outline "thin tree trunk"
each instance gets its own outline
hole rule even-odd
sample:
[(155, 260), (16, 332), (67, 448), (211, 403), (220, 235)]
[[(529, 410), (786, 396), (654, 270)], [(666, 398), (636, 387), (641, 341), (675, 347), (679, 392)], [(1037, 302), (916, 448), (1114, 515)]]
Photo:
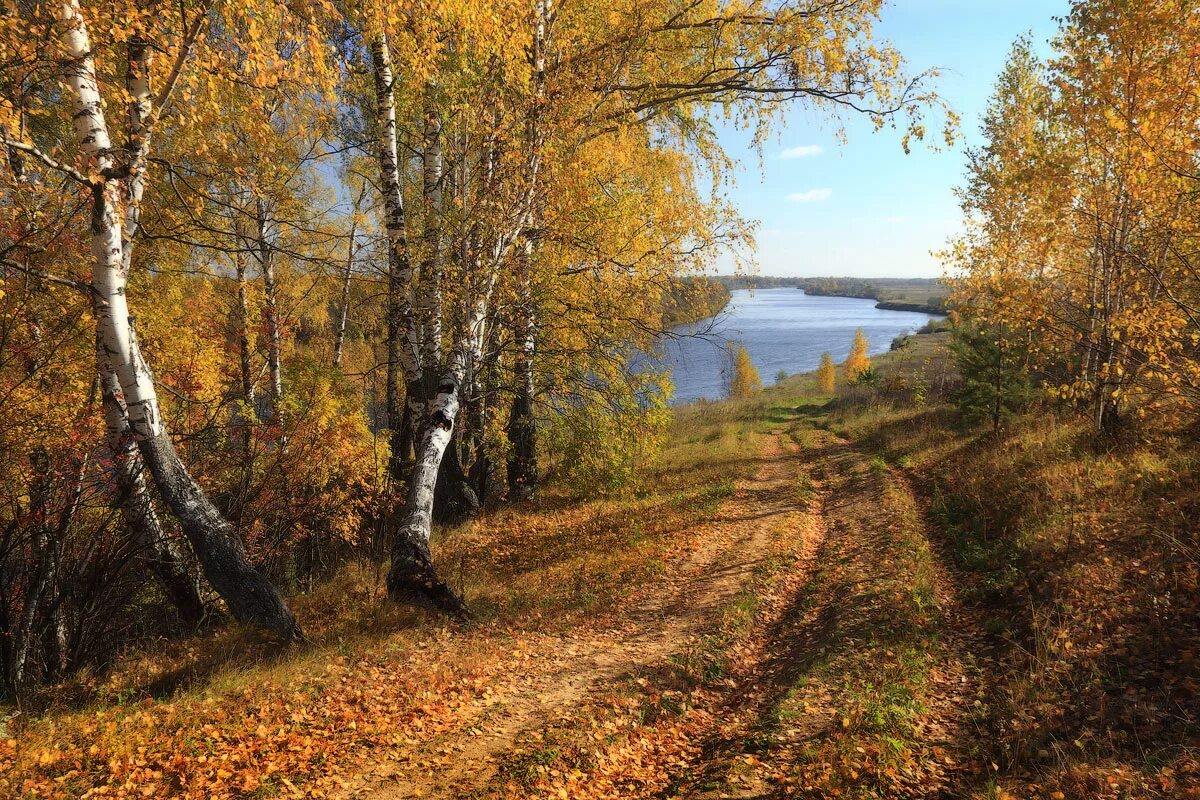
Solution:
[(278, 312), (277, 279), (274, 251), (268, 239), (268, 224), (266, 203), (259, 199), (256, 211), (257, 232), (256, 247), (264, 291), (264, 319), (268, 340), (268, 368), (270, 380), (270, 396), (272, 407), (272, 419), (279, 421), (279, 405), (282, 399), (283, 389), (283, 382), (281, 360), (281, 332)]
[(402, 379), (409, 388), (422, 385), (410, 290), (413, 272), (408, 246), (406, 220), (400, 184), (393, 71), (386, 35), (381, 33), (373, 40), (371, 49), (376, 93), (381, 185), (387, 221), (386, 226), (388, 244), (386, 405), (391, 444), (389, 474), (395, 484), (403, 480), (403, 464), (407, 449), (401, 423), (404, 413), (401, 406), (400, 383)]
[(237, 301), (234, 317), (235, 333), (238, 344), (239, 368), (239, 379), (241, 398), (245, 406), (245, 413), (242, 422), (242, 440), (243, 452), (249, 454), (253, 440), (252, 430), (254, 421), (257, 417), (255, 380), (252, 372), (249, 330), (249, 310), (246, 257), (240, 240), (235, 257), (235, 266), (237, 289)]
[[(441, 371), (442, 328), (443, 320), (441, 232), (442, 188), (442, 120), (432, 98), (433, 87), (426, 85), (422, 150), (422, 239), (423, 249), (419, 283), (419, 304), (416, 315), (420, 323), (419, 338), (419, 380), (409, 380), (406, 389), (406, 399), (414, 442), (420, 442), (424, 432), (418, 425), (425, 417), (425, 410), (438, 391)], [(420, 458), (418, 451), (414, 456)]]
[(468, 477), (462, 465), (459, 437), (459, 431), (455, 431), (449, 441), (436, 479), (434, 503), (434, 519), (440, 524), (451, 526), (459, 526), (476, 516), (481, 505), (477, 494), (471, 487)]
[(14, 654), (9, 681), (15, 693), (20, 696), (33, 681), (29, 671), (34, 646), (38, 639), (36, 624), (53, 571), (50, 556), (50, 533), (48, 523), (48, 510), (50, 487), (50, 464), (45, 449), (39, 446), (31, 454), (32, 475), (29, 486), (29, 517), (31, 521), (32, 538), (30, 546), (30, 568), (24, 591), (24, 601), (13, 642)]
[[(23, 161), (20, 151), (14, 147), (5, 147), (8, 164), (15, 182), (20, 183), (25, 182), (25, 174)], [(15, 103), (16, 107), (14, 116), (18, 119), (17, 130), (8, 130), (8, 126), (0, 124), (0, 137), (17, 141), (24, 141), (24, 135), (23, 125), (24, 119), (23, 102), (19, 100)]]
[(552, 13), (552, 0), (536, 0), (531, 60), (533, 95), (526, 123), (526, 144), (528, 155), (529, 198), (522, 244), (518, 252), (516, 316), (514, 320), (514, 338), (517, 350), (514, 361), (514, 396), (508, 427), (511, 449), (508, 465), (508, 481), (511, 495), (522, 498), (530, 497), (536, 490), (538, 479), (534, 411), (535, 385), (534, 366), (537, 321), (533, 285), (533, 270), (538, 233), (538, 175), (540, 168), (543, 133), (541, 127), (545, 90), (546, 57)]
[[(240, 539), (188, 474), (176, 453), (162, 419), (152, 375), (137, 346), (126, 294), (127, 275), (141, 194), (148, 134), (139, 123), (130, 130), (131, 148), (141, 155), (129, 166), (125, 181), (108, 175), (114, 171), (114, 163), (85, 22), (76, 0), (66, 0), (58, 8), (62, 26), (62, 44), (71, 61), (62, 75), (73, 101), (75, 136), (84, 155), (93, 163), (91, 173), (101, 176), (93, 185), (91, 236), (94, 257), (92, 283), (96, 313), (97, 336), (106, 361), (120, 383), (130, 429), (165, 501), (175, 514), (201, 560), (207, 579), (225, 600), (236, 619), (264, 627), (289, 640), (301, 638), (300, 630), (278, 591), (247, 563)], [(148, 71), (145, 90), (134, 97), (138, 109), (132, 120), (149, 118)], [(128, 231), (116, 214), (124, 199)]]
[(73, 476), (68, 500), (61, 511), (56, 532), (50, 544), (50, 581), (48, 585), (51, 629), (48, 648), (50, 655), (48, 660), (53, 667), (51, 677), (61, 677), (68, 671), (71, 662), (67, 610), (62, 593), (62, 580), (59, 574), (62, 558), (63, 545), (82, 501), (84, 484), (89, 458), (85, 456), (80, 459)]
[(514, 397), (510, 413), (508, 432), (511, 448), (507, 472), (510, 494), (516, 498), (527, 499), (535, 493), (538, 481), (534, 405), (535, 387), (534, 364), (536, 333), (536, 321), (531, 293), (529, 260), (533, 250), (532, 240), (527, 237), (518, 253), (518, 294), (514, 335), (516, 350), (514, 361)]
[[(424, 257), (421, 270), (422, 300), (421, 318), (422, 324), (421, 366), (423, 373), (432, 371), (432, 376), (425, 374), (425, 381), (436, 381), (441, 357), (443, 304), (441, 280), (442, 276), (442, 180), (443, 174), (442, 121), (431, 94), (433, 88), (426, 86), (422, 158), (422, 188)], [(431, 400), (437, 387), (435, 383), (428, 385), (423, 401)]]
[(352, 221), (351, 225), (347, 259), (343, 275), (341, 290), (338, 320), (336, 324), (332, 365), (335, 369), (339, 369), (342, 361), (345, 335), (347, 326), (351, 284), (356, 246), (355, 248), (356, 221)]

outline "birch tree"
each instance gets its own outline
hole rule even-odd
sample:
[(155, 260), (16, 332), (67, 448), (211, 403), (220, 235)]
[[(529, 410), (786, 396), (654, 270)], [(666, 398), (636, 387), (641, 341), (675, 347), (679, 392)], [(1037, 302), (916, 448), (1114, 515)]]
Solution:
[[(237, 618), (261, 626), (286, 639), (300, 638), (300, 630), (278, 591), (247, 562), (240, 538), (188, 473), (177, 454), (163, 420), (151, 370), (141, 352), (126, 288), (141, 212), (151, 133), (178, 86), (208, 21), (210, 5), (203, 4), (189, 17), (177, 20), (183, 26), (172, 63), (157, 97), (152, 94), (150, 50), (138, 35), (127, 43), (131, 77), (125, 143), (119, 148), (112, 143), (87, 23), (76, 0), (57, 5), (54, 25), (62, 55), (61, 78), (71, 105), (75, 144), (86, 166), (83, 172), (67, 166), (28, 141), (15, 143), (82, 189), (91, 198), (90, 235), (93, 263), (91, 284), (100, 358), (118, 381), (129, 434), (154, 477), (158, 489), (200, 557), (205, 575)], [(147, 17), (147, 24), (168, 22)], [(120, 404), (110, 406), (115, 417)]]

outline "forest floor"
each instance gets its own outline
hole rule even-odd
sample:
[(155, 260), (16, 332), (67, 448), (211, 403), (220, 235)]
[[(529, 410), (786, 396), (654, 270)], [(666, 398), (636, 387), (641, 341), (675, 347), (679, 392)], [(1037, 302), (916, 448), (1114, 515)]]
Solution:
[(1094, 438), (1070, 420), (1033, 414), (999, 439), (961, 428), (943, 398), (948, 375), (943, 336), (922, 336), (915, 347), (880, 360), (881, 387), (822, 397), (810, 376), (796, 376), (746, 402), (679, 408), (668, 447), (632, 492), (585, 501), (551, 485), (536, 502), (500, 509), (436, 541), (439, 566), (473, 606), (478, 620), (466, 628), (383, 601), (379, 567), (368, 562), (293, 600), (311, 643), (283, 653), (235, 626), (135, 649), (106, 672), (53, 688), (39, 713), (12, 714), (0, 739), (0, 797), (673, 798), (1189, 798), (1200, 797), (1197, 689), (1200, 685), (1200, 553), (1195, 546), (1197, 455), (1186, 441), (1160, 439), (1096, 448)]

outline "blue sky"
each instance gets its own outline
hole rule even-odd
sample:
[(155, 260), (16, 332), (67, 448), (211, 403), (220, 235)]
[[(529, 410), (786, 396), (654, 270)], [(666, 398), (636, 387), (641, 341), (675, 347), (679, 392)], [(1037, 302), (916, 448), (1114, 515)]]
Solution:
[[(959, 213), (952, 189), (962, 181), (965, 146), (979, 143), (979, 121), (1014, 38), (1029, 30), (1043, 44), (1058, 29), (1054, 18), (1067, 12), (1068, 0), (893, 0), (884, 11), (879, 33), (904, 53), (912, 72), (934, 67), (942, 69), (936, 90), (962, 118), (962, 137), (954, 149), (932, 152), (918, 143), (907, 156), (900, 147), (900, 133), (885, 129), (876, 133), (867, 120), (845, 119), (846, 143), (838, 143), (838, 125), (797, 108), (789, 112), (787, 126), (766, 145), (762, 164), (749, 146), (749, 133), (731, 130), (721, 133), (728, 152), (742, 161), (730, 198), (747, 218), (759, 221), (757, 263), (761, 275), (896, 277), (933, 277), (943, 272), (931, 251), (939, 249), (959, 226)], [(732, 272), (732, 259), (722, 259), (718, 272)], [(937, 136), (941, 124), (934, 124), (929, 134)]]

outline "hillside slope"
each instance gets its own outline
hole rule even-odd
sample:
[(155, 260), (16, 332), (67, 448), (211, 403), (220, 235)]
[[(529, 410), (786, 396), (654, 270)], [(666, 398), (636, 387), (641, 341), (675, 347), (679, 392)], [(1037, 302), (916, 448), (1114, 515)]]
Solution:
[(998, 437), (960, 429), (944, 398), (953, 378), (941, 336), (925, 336), (878, 362), (880, 385), (822, 397), (810, 376), (794, 377), (748, 401), (679, 408), (668, 449), (632, 494), (587, 502), (553, 490), (534, 503), (496, 513), (443, 540), (439, 557), (482, 618), (465, 630), (382, 604), (378, 573), (368, 564), (296, 603), (315, 640), (308, 648), (273, 654), (246, 632), (222, 631), (157, 654), (132, 654), (104, 680), (61, 690), (57, 704), (38, 720), (17, 719), (0, 755), (0, 793), (25, 796), (296, 797), (1048, 797), (1191, 797), (1200, 775), (1195, 758), (1197, 615), (1193, 456), (1182, 443), (1131, 443), (1115, 453), (1096, 450), (1067, 419), (1035, 414)]

